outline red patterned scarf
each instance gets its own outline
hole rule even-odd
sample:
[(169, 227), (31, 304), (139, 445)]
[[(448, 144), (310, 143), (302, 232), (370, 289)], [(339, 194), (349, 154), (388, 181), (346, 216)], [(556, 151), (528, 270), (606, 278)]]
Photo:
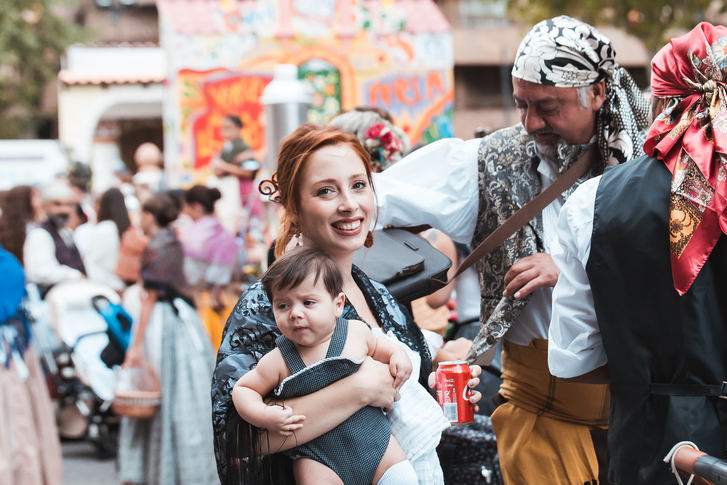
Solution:
[(727, 108), (727, 28), (702, 22), (689, 33), (674, 39), (659, 51), (652, 61), (652, 95), (661, 98), (675, 98), (653, 123), (648, 133), (644, 148), (646, 154), (662, 160), (673, 174), (671, 187), (669, 231), (673, 285), (680, 295), (686, 293), (711, 253), (722, 233), (727, 233)]

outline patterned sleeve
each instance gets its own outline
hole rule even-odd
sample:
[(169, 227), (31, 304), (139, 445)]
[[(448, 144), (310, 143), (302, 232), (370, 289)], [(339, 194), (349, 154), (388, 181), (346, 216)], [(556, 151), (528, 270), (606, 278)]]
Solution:
[[(237, 380), (248, 371), (256, 366), (260, 358), (275, 347), (275, 340), (280, 334), (275, 324), (271, 306), (263, 289), (260, 280), (243, 293), (229, 317), (225, 327), (223, 339), (217, 355), (217, 363), (213, 376), (211, 393), (215, 451), (219, 475), (222, 483), (260, 483), (277, 470), (285, 468), (274, 465), (274, 461), (285, 458), (280, 456), (262, 457), (259, 451), (258, 434), (252, 426), (242, 420), (236, 412), (232, 400), (232, 390)], [(283, 483), (284, 480), (277, 478), (272, 483)]]

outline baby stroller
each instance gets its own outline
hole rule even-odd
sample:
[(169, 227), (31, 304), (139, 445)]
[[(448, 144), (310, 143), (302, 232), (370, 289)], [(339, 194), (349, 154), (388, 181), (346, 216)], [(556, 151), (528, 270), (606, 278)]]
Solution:
[[(119, 419), (111, 410), (115, 378), (114, 370), (101, 359), (104, 353), (111, 363), (122, 361), (130, 332), (131, 320), (128, 314), (109, 310), (121, 300), (112, 289), (84, 280), (56, 284), (47, 294), (38, 311), (31, 312), (40, 317), (35, 322), (38, 346), (48, 375), (50, 394), (58, 402), (57, 419), (60, 436), (65, 439), (87, 439), (96, 447), (99, 457), (110, 457), (116, 454)], [(106, 317), (116, 320), (111, 326), (107, 322)]]

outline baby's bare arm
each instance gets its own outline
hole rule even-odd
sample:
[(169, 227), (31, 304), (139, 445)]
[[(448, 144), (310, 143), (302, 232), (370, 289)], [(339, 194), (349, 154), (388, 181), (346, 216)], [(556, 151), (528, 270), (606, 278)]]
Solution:
[(285, 436), (302, 427), (302, 422), (305, 418), (301, 415), (294, 415), (291, 408), (287, 406), (267, 405), (263, 400), (263, 396), (267, 395), (280, 382), (287, 369), (278, 349), (274, 349), (263, 357), (255, 368), (248, 372), (238, 380), (233, 389), (232, 394), (233, 402), (237, 411), (246, 421), (255, 426), (275, 431)]

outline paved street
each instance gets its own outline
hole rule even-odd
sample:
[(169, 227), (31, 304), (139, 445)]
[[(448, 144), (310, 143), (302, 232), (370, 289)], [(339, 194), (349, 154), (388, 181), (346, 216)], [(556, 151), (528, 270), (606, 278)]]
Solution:
[(91, 443), (82, 441), (80, 442), (62, 442), (63, 460), (63, 485), (101, 485), (118, 484), (118, 479), (116, 469), (115, 459), (98, 460), (95, 449)]

